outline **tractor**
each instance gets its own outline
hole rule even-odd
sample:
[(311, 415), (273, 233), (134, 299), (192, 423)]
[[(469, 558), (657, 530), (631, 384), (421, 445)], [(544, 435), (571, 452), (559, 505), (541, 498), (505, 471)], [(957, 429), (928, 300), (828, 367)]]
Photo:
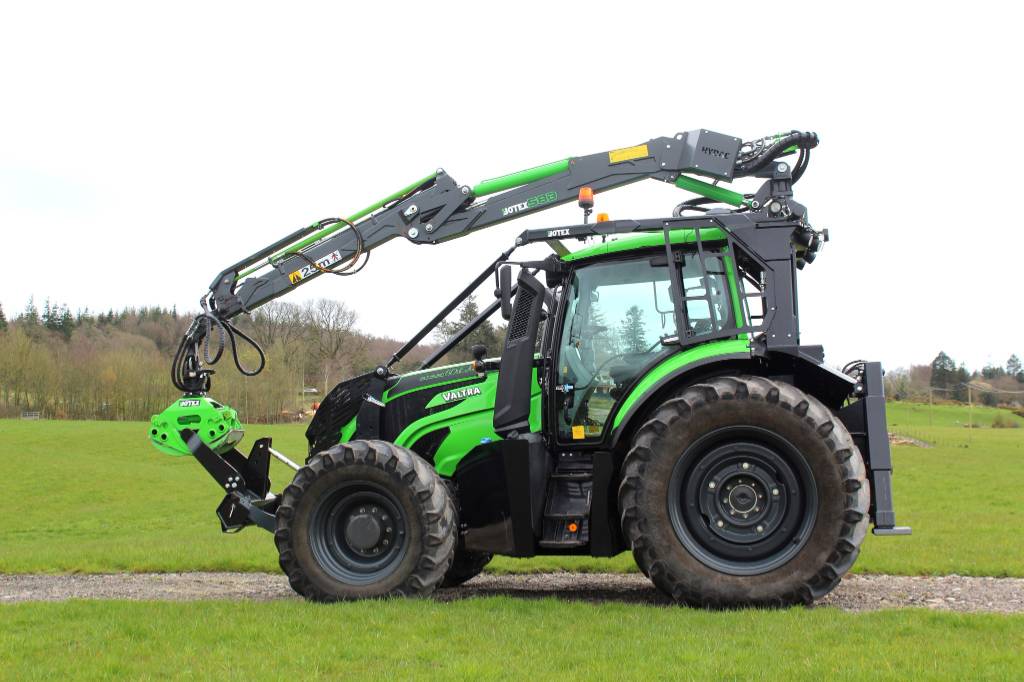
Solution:
[[(701, 128), (602, 153), (569, 158), (466, 186), (440, 169), (347, 218), (329, 218), (297, 230), (225, 269), (213, 280), (173, 359), (172, 382), (184, 395), (151, 421), (149, 440), (164, 453), (193, 456), (226, 494), (216, 512), (225, 533), (255, 525), (273, 533), (281, 567), (297, 593), (317, 601), (425, 595), (473, 579), (494, 556), (579, 555), (610, 557), (628, 550), (654, 585), (679, 603), (712, 607), (806, 605), (832, 591), (855, 561), (870, 524), (875, 535), (908, 535), (910, 528), (896, 526), (881, 364), (863, 360), (830, 367), (821, 346), (801, 343), (796, 273), (816, 260), (829, 234), (814, 227), (792, 190), (806, 170), (818, 135), (794, 131), (747, 141)], [(257, 343), (231, 321), (323, 275), (352, 276), (366, 265), (370, 251), (396, 237), (431, 246), (574, 200), (583, 210), (583, 223), (524, 231), (408, 342), (373, 370), (341, 382), (326, 395), (307, 429), (308, 452), (301, 466), (261, 437), (246, 456), (236, 448), (244, 433), (236, 411), (210, 397), (212, 365), (229, 353), (240, 372), (254, 375), (266, 363)], [(661, 219), (610, 220), (603, 213), (591, 220), (596, 194), (645, 179), (664, 181), (696, 195)], [(398, 373), (395, 366), (470, 295), (493, 278), (495, 298), (413, 371)], [(507, 321), (503, 348), (472, 347), (473, 361), (439, 366), (439, 361), (497, 312)], [(270, 458), (294, 468), (294, 478), (280, 493), (271, 492)], [(541, 241), (553, 251), (542, 260), (515, 260), (516, 249)], [(253, 369), (239, 362), (238, 343), (252, 344), (261, 358)], [(761, 183), (746, 194), (722, 186), (744, 177)]]

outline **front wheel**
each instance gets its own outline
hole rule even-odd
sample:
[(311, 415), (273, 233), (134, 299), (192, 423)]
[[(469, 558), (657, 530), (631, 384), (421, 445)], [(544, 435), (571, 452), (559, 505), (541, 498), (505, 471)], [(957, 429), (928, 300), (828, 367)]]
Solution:
[(707, 606), (780, 605), (811, 602), (832, 590), (854, 562), (867, 529), (869, 496), (863, 460), (845, 427), (822, 403), (791, 385), (758, 377), (719, 377), (687, 388), (658, 408), (638, 430), (624, 464), (619, 500), (623, 532), (631, 545), (637, 563), (659, 588), (680, 602)]
[(412, 451), (384, 441), (354, 441), (338, 445), (312, 457), (283, 492), (275, 534), (281, 565), (295, 591), (311, 600), (330, 601), (391, 596), (424, 596), (436, 589), (451, 565), (455, 543), (455, 512), (449, 493), (437, 473)]

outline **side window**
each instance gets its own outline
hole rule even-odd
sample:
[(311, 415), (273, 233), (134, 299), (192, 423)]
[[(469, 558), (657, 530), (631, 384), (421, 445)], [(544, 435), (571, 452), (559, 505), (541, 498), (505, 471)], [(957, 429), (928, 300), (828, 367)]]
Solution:
[(694, 336), (708, 335), (723, 330), (731, 321), (732, 302), (725, 263), (720, 255), (705, 255), (705, 265), (706, 275), (701, 269), (697, 253), (685, 253), (684, 258), (682, 276), (686, 313), (689, 323), (689, 335)]

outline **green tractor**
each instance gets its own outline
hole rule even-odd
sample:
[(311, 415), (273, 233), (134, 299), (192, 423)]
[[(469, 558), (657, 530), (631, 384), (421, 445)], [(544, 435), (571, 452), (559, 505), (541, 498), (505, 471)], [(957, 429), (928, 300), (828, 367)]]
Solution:
[[(910, 533), (895, 524), (881, 365), (856, 361), (839, 371), (825, 364), (822, 347), (800, 344), (796, 272), (814, 261), (828, 235), (813, 228), (791, 190), (806, 169), (818, 136), (794, 131), (747, 142), (707, 130), (696, 130), (613, 151), (566, 159), (469, 186), (459, 186), (441, 169), (346, 219), (326, 219), (293, 233), (219, 273), (176, 354), (171, 377), (184, 396), (152, 421), (150, 439), (161, 451), (194, 456), (226, 492), (217, 513), (225, 532), (255, 524), (273, 533), (283, 569), (296, 592), (319, 602), (396, 595), (423, 596), (477, 576), (495, 554), (524, 557), (547, 554), (611, 557), (628, 549), (656, 586), (680, 603), (714, 606), (807, 604), (831, 591), (854, 563), (870, 523), (878, 536)], [(525, 231), (404, 346), (372, 372), (341, 382), (326, 396), (307, 430), (309, 453), (302, 467), (259, 438), (248, 457), (235, 449), (242, 432), (235, 411), (209, 398), (211, 366), (228, 347), (240, 371), (253, 374), (238, 362), (236, 343), (255, 343), (230, 321), (322, 274), (350, 275), (361, 269), (370, 250), (395, 237), (431, 245), (575, 199), (584, 211), (582, 224)], [(671, 217), (648, 220), (590, 220), (595, 194), (650, 177), (700, 195), (677, 206)], [(398, 374), (391, 369), (476, 289), (493, 277), (496, 299), (413, 372)], [(472, 362), (438, 366), (438, 361), (499, 310), (508, 327), (502, 349), (474, 346)], [(297, 470), (281, 493), (272, 493), (267, 470), (273, 456)], [(545, 241), (554, 252), (542, 260), (514, 261), (517, 247)], [(744, 177), (763, 179), (757, 191), (744, 195), (716, 184)], [(575, 240), (590, 242), (574, 252), (564, 245)]]

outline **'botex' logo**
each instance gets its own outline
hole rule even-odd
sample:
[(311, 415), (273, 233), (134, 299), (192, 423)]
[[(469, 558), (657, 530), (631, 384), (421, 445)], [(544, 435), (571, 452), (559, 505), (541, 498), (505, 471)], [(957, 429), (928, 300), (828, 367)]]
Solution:
[(706, 155), (718, 158), (725, 159), (729, 159), (730, 153), (726, 152), (707, 146), (702, 146), (700, 151)]
[(540, 206), (552, 203), (557, 200), (557, 192), (552, 191), (534, 196), (521, 203), (515, 204), (502, 209), (502, 215), (503, 217), (524, 211), (536, 208)]
[(461, 389), (443, 393), (441, 397), (442, 397), (443, 402), (451, 402), (457, 400), (461, 400), (473, 396), (481, 395), (481, 391), (480, 388), (470, 387), (471, 388)]

